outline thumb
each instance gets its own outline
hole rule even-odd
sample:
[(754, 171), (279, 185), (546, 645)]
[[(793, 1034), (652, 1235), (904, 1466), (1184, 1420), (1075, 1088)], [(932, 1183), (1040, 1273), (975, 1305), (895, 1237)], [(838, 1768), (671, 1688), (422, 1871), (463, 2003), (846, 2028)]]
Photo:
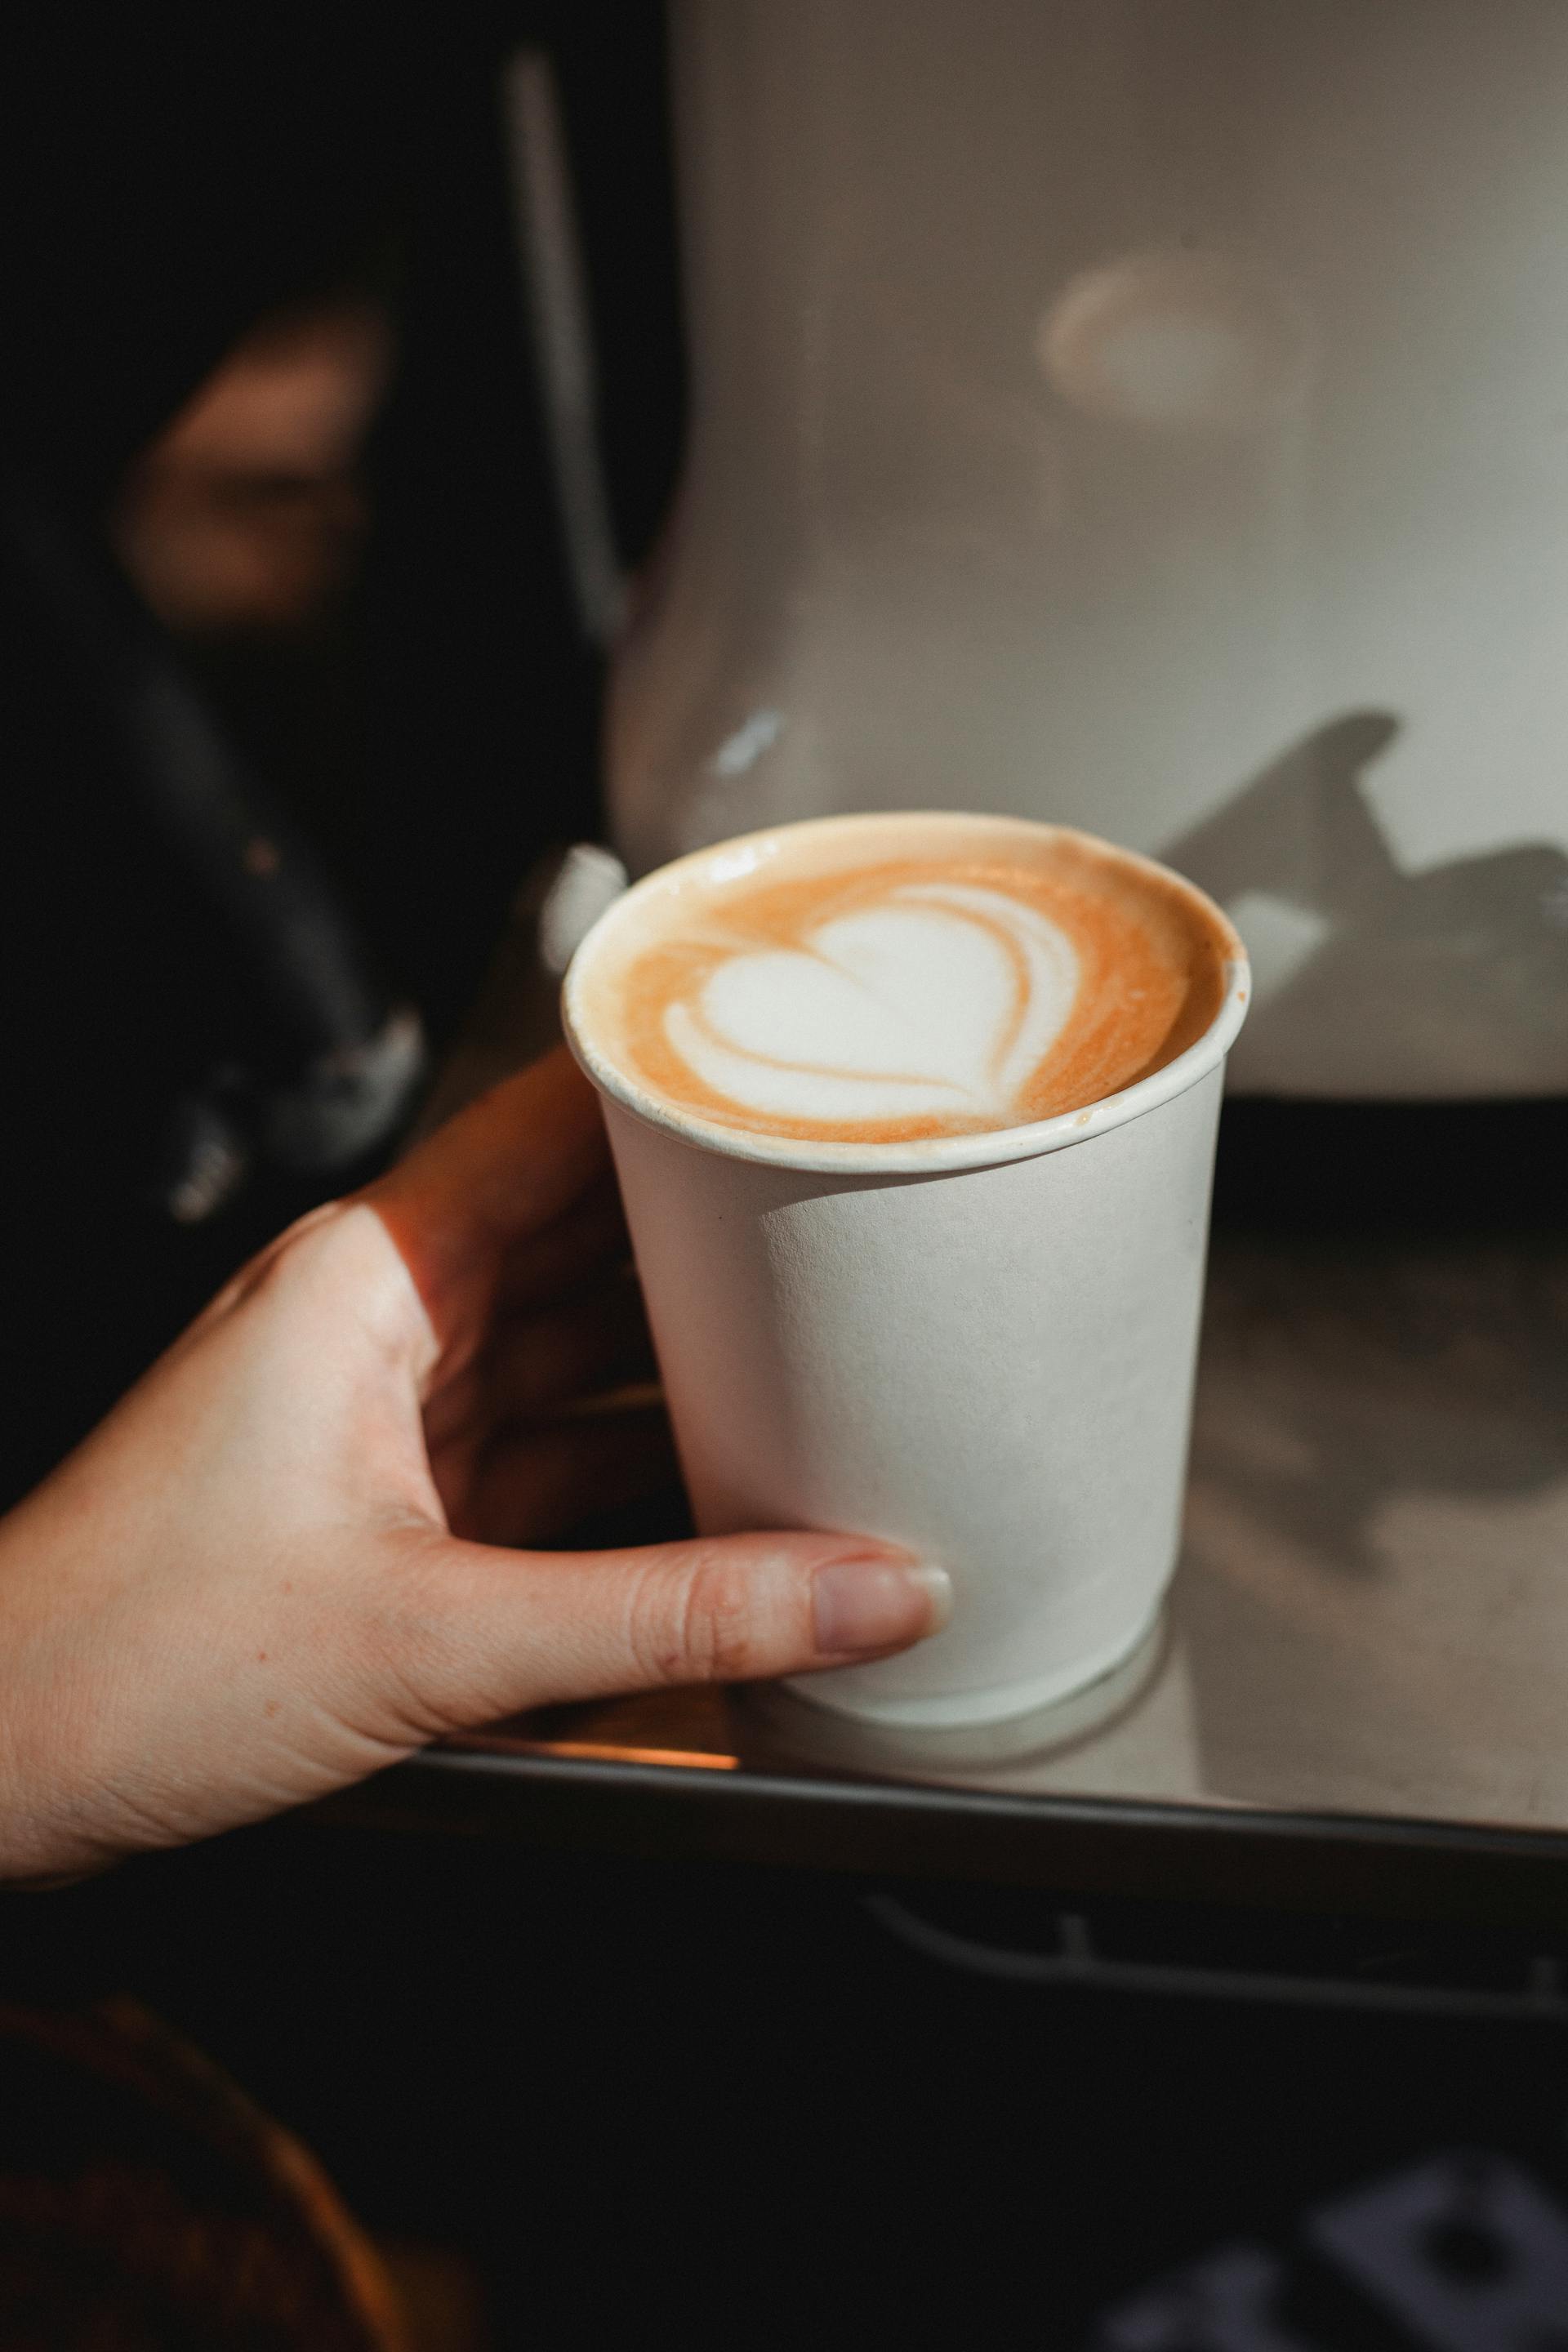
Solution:
[(900, 1650), (941, 1629), (951, 1613), (952, 1590), (945, 1571), (874, 1539), (809, 1531), (700, 1538), (632, 1549), (578, 1554), (520, 1553), (439, 1537), (426, 1563), (440, 1605), (430, 1612), (431, 1585), (426, 1583), (420, 1624), (428, 1636), (420, 1685), (439, 1728), (463, 1728), (540, 1705), (680, 1684), (754, 1680), (857, 1661)]

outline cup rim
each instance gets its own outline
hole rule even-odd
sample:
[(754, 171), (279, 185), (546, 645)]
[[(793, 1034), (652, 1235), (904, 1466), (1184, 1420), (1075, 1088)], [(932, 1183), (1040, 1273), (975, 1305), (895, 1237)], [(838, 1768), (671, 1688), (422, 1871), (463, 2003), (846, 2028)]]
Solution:
[[(1020, 817), (958, 811), (864, 812), (794, 821), (725, 838), (654, 868), (610, 903), (578, 944), (563, 984), (562, 1013), (565, 1039), (581, 1067), (601, 1093), (645, 1123), (692, 1147), (747, 1161), (806, 1172), (864, 1176), (939, 1174), (1025, 1160), (1084, 1142), (1151, 1112), (1201, 1082), (1223, 1059), (1246, 1016), (1252, 988), (1246, 948), (1226, 913), (1194, 883), (1158, 861), (1079, 828)], [(773, 1136), (731, 1128), (666, 1102), (632, 1078), (594, 1045), (577, 1014), (592, 961), (628, 908), (679, 873), (696, 870), (729, 854), (786, 836), (862, 835), (911, 824), (1009, 835), (1049, 835), (1109, 853), (1173, 884), (1227, 942), (1225, 995), (1207, 1028), (1191, 1045), (1154, 1072), (1095, 1103), (1017, 1127), (885, 1143)]]

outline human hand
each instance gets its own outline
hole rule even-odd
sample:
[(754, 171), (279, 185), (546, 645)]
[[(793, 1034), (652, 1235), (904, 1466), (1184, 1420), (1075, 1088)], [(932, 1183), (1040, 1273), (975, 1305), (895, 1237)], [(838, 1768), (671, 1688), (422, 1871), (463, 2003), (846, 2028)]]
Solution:
[(574, 1065), (559, 1052), (471, 1107), (367, 1192), (308, 1216), (244, 1270), (62, 1466), (0, 1525), (0, 1877), (50, 1877), (233, 1827), (348, 1784), (443, 1734), (538, 1705), (671, 1683), (756, 1678), (885, 1654), (935, 1630), (944, 1612), (945, 1578), (871, 1540), (808, 1531), (712, 1538), (596, 1553), (521, 1550), (668, 1475), (668, 1440), (657, 1414), (563, 1411), (624, 1367), (638, 1340), (637, 1307), (597, 1105)]

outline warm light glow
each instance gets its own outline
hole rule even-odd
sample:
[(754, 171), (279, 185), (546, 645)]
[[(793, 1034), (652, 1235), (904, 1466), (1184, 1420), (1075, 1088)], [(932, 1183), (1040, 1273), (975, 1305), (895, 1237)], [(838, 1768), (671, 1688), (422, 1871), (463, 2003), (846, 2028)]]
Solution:
[(740, 1759), (731, 1755), (648, 1748), (630, 1748), (616, 1744), (542, 1741), (520, 1743), (534, 1753), (573, 1759), (723, 1770), (738, 1769)]

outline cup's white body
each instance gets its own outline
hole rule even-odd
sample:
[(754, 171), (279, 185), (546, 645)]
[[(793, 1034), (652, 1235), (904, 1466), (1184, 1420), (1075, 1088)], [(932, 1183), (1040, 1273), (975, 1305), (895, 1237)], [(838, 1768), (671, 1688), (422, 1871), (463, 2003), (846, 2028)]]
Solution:
[(1031, 1157), (926, 1174), (817, 1173), (705, 1150), (606, 1099), (606, 1118), (675, 1428), (699, 1525), (707, 1532), (810, 1525), (898, 1538), (950, 1570), (956, 1600), (950, 1627), (913, 1651), (879, 1663), (798, 1678), (795, 1687), (822, 1704), (875, 1721), (930, 1726), (985, 1721), (1046, 1704), (1105, 1673), (1138, 1643), (1157, 1610), (1176, 1558), (1222, 1063), (1217, 1057), (1194, 1082), (1137, 1116)]

